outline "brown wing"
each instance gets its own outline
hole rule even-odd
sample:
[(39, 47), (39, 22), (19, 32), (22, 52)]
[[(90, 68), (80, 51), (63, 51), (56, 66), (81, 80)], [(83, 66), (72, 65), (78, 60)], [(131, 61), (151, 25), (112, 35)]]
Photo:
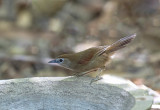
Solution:
[(83, 53), (78, 53), (82, 55), (81, 56), (79, 59), (78, 64), (86, 64), (90, 62), (93, 57), (94, 57), (95, 54), (95, 52), (96, 54), (99, 49), (95, 47), (88, 49), (82, 52)]

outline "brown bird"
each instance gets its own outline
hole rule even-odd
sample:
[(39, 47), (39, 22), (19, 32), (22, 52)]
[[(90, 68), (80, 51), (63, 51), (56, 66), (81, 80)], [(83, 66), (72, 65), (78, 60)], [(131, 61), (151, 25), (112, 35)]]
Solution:
[(120, 49), (124, 47), (133, 40), (136, 36), (136, 34), (133, 34), (133, 35), (122, 38), (116, 42), (108, 46), (107, 45), (103, 46), (99, 46), (90, 48), (86, 50), (77, 53), (69, 54), (64, 54), (57, 57), (57, 58), (50, 61), (47, 63), (56, 63), (65, 68), (67, 68), (73, 71), (73, 73), (74, 71), (76, 76), (81, 76), (94, 71), (99, 70), (97, 75), (96, 78), (91, 81), (91, 83), (100, 79), (101, 79), (100, 75), (102, 71), (103, 70), (104, 70), (110, 58), (110, 57), (115, 51)]

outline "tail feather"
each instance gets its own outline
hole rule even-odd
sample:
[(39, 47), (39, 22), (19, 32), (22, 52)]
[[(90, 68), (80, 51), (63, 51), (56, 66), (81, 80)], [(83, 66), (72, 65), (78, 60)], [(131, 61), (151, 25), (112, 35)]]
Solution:
[(133, 35), (122, 38), (116, 42), (112, 44), (107, 48), (106, 53), (110, 53), (125, 47), (125, 46), (133, 40), (136, 36), (136, 34), (133, 34)]

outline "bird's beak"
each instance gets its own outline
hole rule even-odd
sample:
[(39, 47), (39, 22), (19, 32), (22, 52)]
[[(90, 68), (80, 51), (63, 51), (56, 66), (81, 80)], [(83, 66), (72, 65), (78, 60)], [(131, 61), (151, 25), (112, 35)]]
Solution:
[(52, 60), (47, 63), (57, 63), (56, 59)]

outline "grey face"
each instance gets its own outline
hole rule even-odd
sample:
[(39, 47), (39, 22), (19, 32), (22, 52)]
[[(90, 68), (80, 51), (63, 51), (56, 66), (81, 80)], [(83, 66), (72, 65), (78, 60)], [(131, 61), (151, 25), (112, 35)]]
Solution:
[(72, 70), (71, 63), (69, 59), (65, 58), (59, 58), (52, 60), (47, 63), (55, 63), (59, 64), (59, 65)]

